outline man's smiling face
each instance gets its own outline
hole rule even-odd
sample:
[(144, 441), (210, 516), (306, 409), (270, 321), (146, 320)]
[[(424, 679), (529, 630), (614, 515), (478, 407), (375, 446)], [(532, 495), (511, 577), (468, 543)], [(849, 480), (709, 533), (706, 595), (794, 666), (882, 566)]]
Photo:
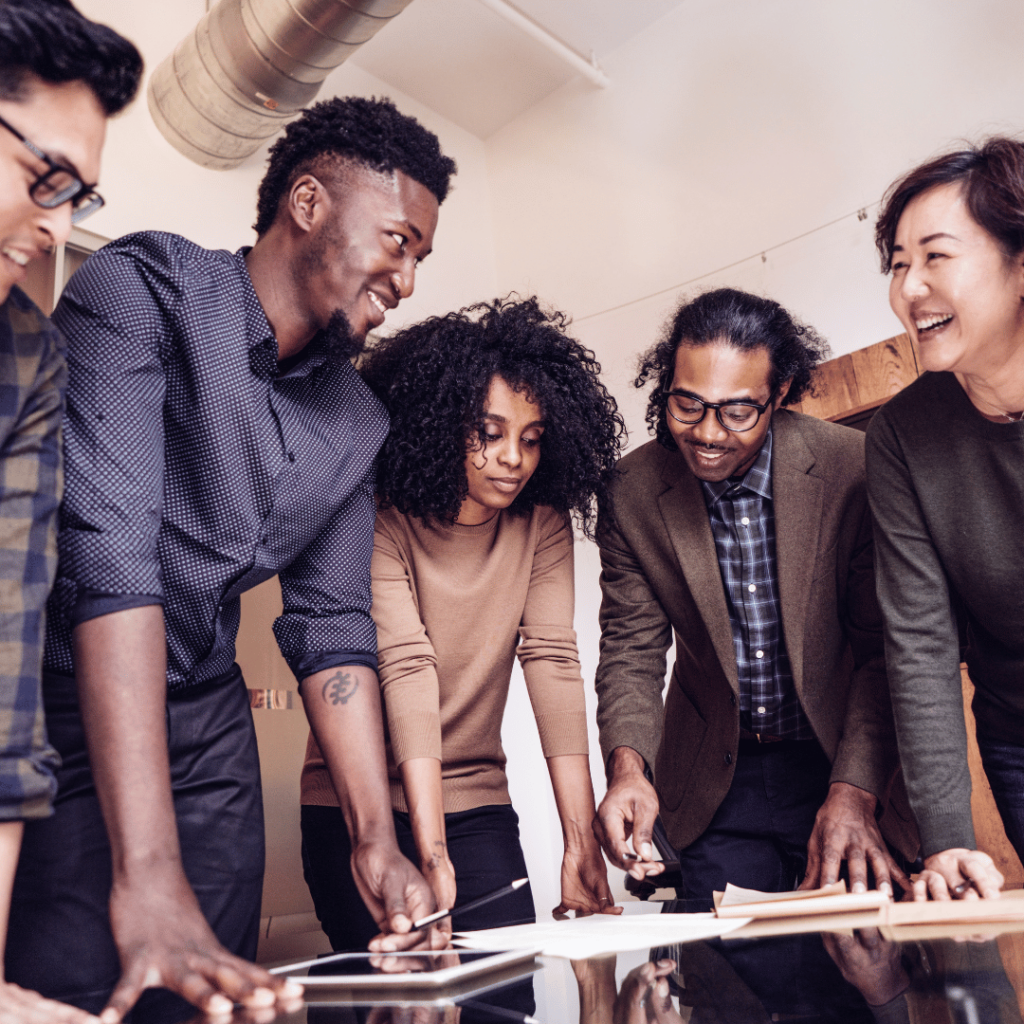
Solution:
[[(0, 116), (54, 161), (72, 171), (82, 180), (91, 184), (99, 178), (101, 151), (105, 136), (106, 116), (95, 95), (87, 85), (79, 81), (55, 85), (30, 77), (19, 100), (0, 100)], [(28, 191), (39, 176), (48, 170), (47, 164), (36, 156), (10, 131), (0, 128), (0, 302), (6, 301), (11, 288), (24, 280), (28, 264), (67, 240), (71, 230), (71, 203), (66, 203), (53, 209), (43, 209), (34, 202)]]
[[(707, 345), (693, 346), (683, 341), (676, 352), (674, 373), (670, 391), (681, 392), (708, 403), (749, 402), (764, 405), (771, 397), (771, 358), (767, 347), (746, 350), (735, 347), (724, 339)], [(706, 410), (703, 419), (698, 424), (683, 424), (666, 411), (667, 426), (688, 466), (698, 479), (715, 482), (745, 473), (754, 462), (768, 432), (772, 414), (784, 398), (790, 383), (784, 382), (771, 404), (752, 429), (742, 432), (731, 431), (722, 426), (713, 410)]]
[(318, 328), (324, 328), (338, 312), (343, 313), (355, 338), (362, 341), (369, 331), (383, 324), (386, 312), (413, 293), (416, 266), (431, 251), (438, 215), (438, 200), (428, 189), (399, 170), (387, 175), (359, 166), (346, 168), (335, 182), (324, 185), (327, 199), (322, 217), (310, 234), (303, 263), (306, 279), (303, 284), (309, 307), (310, 321)]

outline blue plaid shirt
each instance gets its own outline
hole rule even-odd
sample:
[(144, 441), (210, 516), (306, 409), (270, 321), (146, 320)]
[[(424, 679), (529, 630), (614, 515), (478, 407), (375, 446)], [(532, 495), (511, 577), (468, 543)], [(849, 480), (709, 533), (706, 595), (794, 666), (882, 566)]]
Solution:
[(46, 740), (40, 686), (46, 602), (56, 569), (56, 519), (62, 484), (60, 453), (60, 425), (66, 374), (63, 342), (57, 330), (22, 292), (15, 287), (0, 308), (0, 821), (48, 816), (56, 786), (54, 772), (59, 759)]
[(208, 251), (172, 233), (145, 232), (120, 238), (90, 257), (70, 282), (53, 317), (67, 338), (69, 374), (65, 431), (66, 492), (61, 514), (58, 574), (51, 602), (45, 656), (46, 671), (73, 675), (71, 632), (82, 621), (134, 606), (162, 604), (166, 623), (169, 689), (177, 690), (219, 679), (232, 670), (242, 592), (278, 574), (285, 608), (273, 627), (282, 653), (298, 680), (335, 665), (364, 664), (376, 670), (376, 634), (371, 615), (370, 567), (375, 516), (373, 463), (388, 428), (387, 414), (347, 360), (332, 360), (316, 339), (286, 365), (278, 365), (276, 340), (249, 278), (244, 252)]
[(730, 479), (718, 482), (701, 481), (718, 558), (728, 608), (739, 679), (741, 726), (755, 732), (793, 740), (814, 739), (813, 731), (799, 703), (784, 640), (778, 590), (771, 466), (772, 434), (770, 429), (758, 456), (741, 481)]

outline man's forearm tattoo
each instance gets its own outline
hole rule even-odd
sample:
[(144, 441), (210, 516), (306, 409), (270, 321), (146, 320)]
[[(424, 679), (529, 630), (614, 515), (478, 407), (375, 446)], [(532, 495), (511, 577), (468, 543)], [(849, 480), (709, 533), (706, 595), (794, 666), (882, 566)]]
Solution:
[(358, 689), (358, 680), (347, 672), (340, 671), (328, 678), (322, 689), (322, 696), (325, 703), (329, 703), (333, 705), (344, 704), (355, 695)]
[(446, 843), (440, 840), (436, 840), (433, 845), (438, 848), (437, 852), (433, 853), (430, 858), (429, 862), (427, 866), (431, 869), (436, 869), (441, 863), (446, 854)]

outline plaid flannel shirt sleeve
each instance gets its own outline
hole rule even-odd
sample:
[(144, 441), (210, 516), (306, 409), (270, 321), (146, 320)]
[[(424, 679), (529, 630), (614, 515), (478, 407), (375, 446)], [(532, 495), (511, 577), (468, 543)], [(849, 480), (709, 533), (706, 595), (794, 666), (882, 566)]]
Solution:
[(46, 602), (55, 576), (57, 515), (62, 486), (61, 451), (61, 421), (66, 375), (63, 341), (59, 333), (26, 297), (15, 289), (0, 310), (0, 820), (17, 820), (48, 816), (56, 787), (54, 773), (59, 759), (47, 742), (41, 696), (41, 674)]

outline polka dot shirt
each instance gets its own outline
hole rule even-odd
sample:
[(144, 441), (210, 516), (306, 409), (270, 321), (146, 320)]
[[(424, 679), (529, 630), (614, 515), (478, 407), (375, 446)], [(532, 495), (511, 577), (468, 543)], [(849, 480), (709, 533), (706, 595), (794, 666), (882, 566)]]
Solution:
[(169, 690), (181, 689), (219, 678), (232, 669), (242, 592), (279, 573), (285, 609), (273, 626), (280, 649), (298, 679), (339, 664), (376, 665), (376, 637), (372, 620), (369, 570), (374, 528), (373, 463), (388, 427), (386, 412), (347, 361), (330, 360), (314, 341), (295, 365), (279, 371), (276, 341), (247, 273), (244, 252), (207, 251), (176, 235), (148, 232), (123, 237), (92, 256), (72, 279), (53, 317), (68, 339), (69, 385), (64, 431), (66, 486), (60, 524), (58, 577), (50, 603), (45, 665), (48, 671), (72, 675), (71, 629), (81, 621), (129, 607), (162, 603), (166, 620)]

